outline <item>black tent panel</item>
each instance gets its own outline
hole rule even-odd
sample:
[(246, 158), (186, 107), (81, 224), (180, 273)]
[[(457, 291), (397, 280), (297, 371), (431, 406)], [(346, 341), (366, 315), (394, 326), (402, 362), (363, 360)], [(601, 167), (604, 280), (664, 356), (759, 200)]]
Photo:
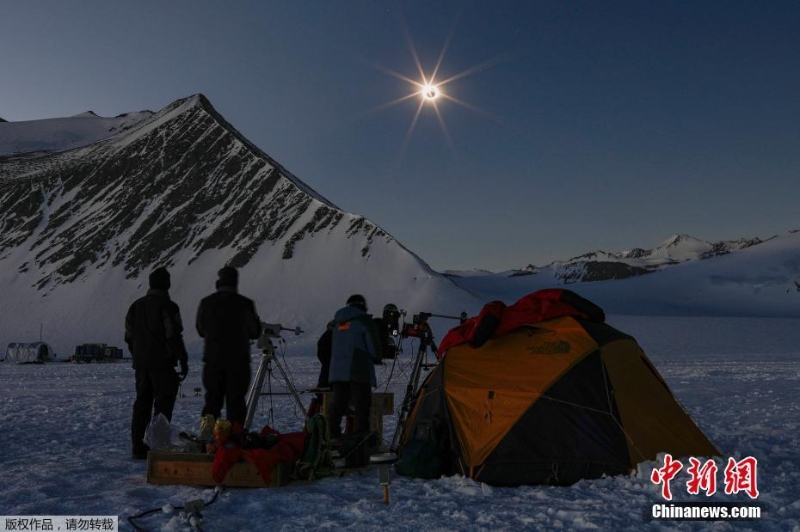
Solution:
[(601, 360), (600, 352), (596, 351), (577, 364), (557, 381), (520, 419), (487, 459), (475, 478), (492, 485), (501, 486), (513, 486), (525, 484), (546, 484), (569, 485), (583, 478), (596, 478), (606, 474), (612, 475), (628, 472), (630, 464), (625, 437), (619, 423), (619, 416)]
[(635, 340), (631, 336), (616, 329), (604, 323), (594, 322), (586, 320), (578, 319), (577, 320), (583, 328), (595, 341), (601, 347), (613, 341), (625, 339)]
[[(410, 412), (402, 428), (402, 434), (400, 440), (401, 449), (414, 444), (413, 440), (429, 439), (430, 435), (425, 433), (433, 428), (438, 432), (434, 437), (437, 441), (435, 455), (440, 464), (442, 474), (451, 475), (464, 472), (460, 465), (459, 455), (454, 446), (456, 439), (446, 406), (444, 385), (443, 381), (445, 360), (442, 360), (425, 380), (413, 398), (409, 407)], [(411, 474), (404, 473), (402, 467), (397, 468), (398, 473), (407, 476), (418, 476)], [(401, 463), (406, 455), (402, 453), (401, 458)]]

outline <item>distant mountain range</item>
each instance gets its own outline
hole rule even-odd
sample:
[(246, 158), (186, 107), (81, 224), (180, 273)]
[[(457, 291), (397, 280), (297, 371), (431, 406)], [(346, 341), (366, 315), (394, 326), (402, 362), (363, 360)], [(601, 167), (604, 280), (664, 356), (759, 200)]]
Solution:
[[(476, 270), (436, 272), (373, 221), (338, 208), (241, 135), (199, 94), (176, 101), (158, 112), (142, 111), (104, 119), (89, 111), (69, 118), (0, 123), (0, 344), (37, 340), (41, 334), (63, 354), (82, 343), (105, 343), (122, 346), (123, 318), (129, 304), (146, 291), (148, 273), (157, 266), (168, 266), (173, 276), (171, 296), (182, 307), (188, 347), (196, 353), (201, 345), (192, 325), (199, 300), (213, 290), (217, 270), (226, 263), (240, 268), (240, 290), (254, 299), (263, 320), (304, 327), (314, 338), (351, 293), (363, 293), (376, 314), (390, 301), (413, 314), (421, 311), (455, 315), (463, 310), (474, 314), (486, 300), (501, 299), (509, 303), (532, 290), (564, 285), (594, 300), (610, 313), (800, 316), (800, 306), (793, 283), (800, 279), (800, 232), (763, 240), (755, 239), (710, 243), (684, 235), (673, 236), (651, 249), (635, 249), (616, 253), (596, 251), (566, 260), (499, 273)], [(436, 323), (437, 335), (453, 323)]]
[(635, 248), (627, 251), (616, 252), (594, 251), (563, 261), (556, 261), (545, 266), (538, 267), (530, 264), (523, 268), (510, 272), (511, 276), (529, 275), (539, 273), (545, 270), (551, 271), (554, 278), (566, 284), (582, 282), (592, 282), (626, 278), (651, 273), (674, 265), (693, 260), (703, 260), (741, 250), (762, 243), (762, 239), (756, 238), (711, 243), (683, 234), (672, 236), (650, 249)]
[(559, 286), (573, 290), (594, 301), (611, 314), (705, 316), (763, 316), (800, 318), (800, 229), (760, 241), (756, 239), (712, 244), (682, 235), (676, 235), (649, 250), (615, 253), (595, 252), (562, 262), (558, 261), (541, 267), (530, 266), (522, 269), (482, 275), (451, 276), (455, 282), (485, 300), (494, 299), (512, 302), (521, 295), (540, 289)]

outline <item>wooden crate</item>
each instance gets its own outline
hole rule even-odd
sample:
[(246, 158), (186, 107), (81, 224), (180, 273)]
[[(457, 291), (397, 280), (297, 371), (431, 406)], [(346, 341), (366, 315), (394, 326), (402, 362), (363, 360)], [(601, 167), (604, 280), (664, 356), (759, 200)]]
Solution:
[[(393, 414), (394, 404), (394, 393), (374, 392), (372, 394), (370, 416), (370, 430), (376, 432), (382, 439), (383, 427), (383, 416)], [(323, 398), (322, 411), (327, 413), (328, 409), (328, 403), (330, 398), (331, 392), (323, 392)]]
[(372, 394), (371, 415), (388, 415), (393, 414), (394, 404), (394, 393), (375, 392)]
[[(149, 451), (147, 462), (147, 482), (151, 484), (165, 485), (216, 486), (215, 482), (211, 475), (211, 468), (213, 461), (213, 455), (201, 453), (182, 453), (159, 451)], [(280, 462), (273, 472), (271, 484), (265, 484), (257, 469), (252, 463), (242, 459), (230, 469), (225, 478), (223, 485), (230, 487), (279, 487), (289, 482), (294, 463)]]

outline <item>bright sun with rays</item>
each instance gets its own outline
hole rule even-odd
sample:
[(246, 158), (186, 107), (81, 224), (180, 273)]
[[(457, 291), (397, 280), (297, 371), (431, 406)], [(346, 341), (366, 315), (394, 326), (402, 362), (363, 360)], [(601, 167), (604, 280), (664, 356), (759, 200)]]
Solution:
[(456, 98), (445, 91), (444, 87), (448, 84), (494, 65), (499, 61), (499, 57), (479, 64), (459, 73), (441, 80), (437, 78), (446, 52), (454, 33), (455, 25), (445, 42), (431, 75), (427, 76), (424, 71), (413, 42), (407, 30), (405, 30), (406, 39), (419, 74), (419, 81), (392, 70), (376, 64), (371, 65), (381, 71), (408, 83), (412, 86), (412, 91), (406, 95), (373, 108), (373, 110), (385, 109), (415, 98), (419, 98), (419, 102), (403, 142), (400, 154), (401, 160), (406, 150), (415, 127), (424, 108), (429, 106), (434, 111), (446, 140), (455, 157), (455, 150), (450, 133), (445, 123), (441, 108), (442, 104), (441, 100), (453, 103), (484, 115), (493, 120), (497, 121), (496, 117), (477, 107)]
[(439, 90), (437, 86), (430, 84), (425, 84), (420, 92), (424, 99), (429, 100), (435, 100), (439, 95)]

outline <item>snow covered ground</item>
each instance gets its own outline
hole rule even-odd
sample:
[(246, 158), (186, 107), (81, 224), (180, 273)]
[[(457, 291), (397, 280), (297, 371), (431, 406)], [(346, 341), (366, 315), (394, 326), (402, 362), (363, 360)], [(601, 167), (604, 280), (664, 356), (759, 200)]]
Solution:
[[(429, 481), (392, 477), (391, 504), (385, 507), (375, 471), (273, 489), (225, 490), (205, 512), (204, 531), (340, 529), (363, 530), (800, 530), (800, 320), (773, 318), (696, 318), (611, 315), (608, 323), (636, 337), (667, 381), (675, 395), (724, 455), (719, 460), (719, 491), (711, 497), (687, 494), (684, 471), (671, 484), (677, 502), (753, 502), (746, 494), (724, 495), (721, 476), (727, 458), (756, 457), (762, 519), (743, 521), (652, 521), (648, 516), (653, 504), (661, 503), (660, 488), (649, 481), (651, 470), (664, 464), (659, 461), (645, 463), (631, 476), (584, 481), (570, 487), (493, 488), (458, 476)], [(175, 486), (158, 487), (145, 483), (145, 462), (130, 460), (129, 423), (134, 392), (132, 371), (128, 363), (17, 365), (0, 363), (0, 426), (3, 430), (1, 515), (118, 515), (121, 530), (131, 530), (126, 517), (168, 504), (181, 507), (187, 500), (212, 497), (212, 490)], [(299, 389), (315, 385), (318, 368), (314, 350), (315, 332), (290, 340), (284, 361)], [(174, 426), (194, 429), (203, 400), (192, 391), (201, 385), (199, 353), (191, 354), (191, 372), (175, 409)], [(160, 512), (136, 522), (148, 530), (189, 530), (190, 526), (177, 515)], [(287, 399), (275, 399), (275, 428), (287, 432), (300, 429), (300, 417)], [(400, 368), (396, 368), (390, 389), (395, 389), (398, 404), (406, 381)], [(399, 366), (407, 366), (414, 350), (407, 342)], [(390, 438), (395, 426), (391, 415), (383, 428)], [(263, 408), (255, 425), (267, 422)], [(382, 369), (383, 390), (389, 368)]]

